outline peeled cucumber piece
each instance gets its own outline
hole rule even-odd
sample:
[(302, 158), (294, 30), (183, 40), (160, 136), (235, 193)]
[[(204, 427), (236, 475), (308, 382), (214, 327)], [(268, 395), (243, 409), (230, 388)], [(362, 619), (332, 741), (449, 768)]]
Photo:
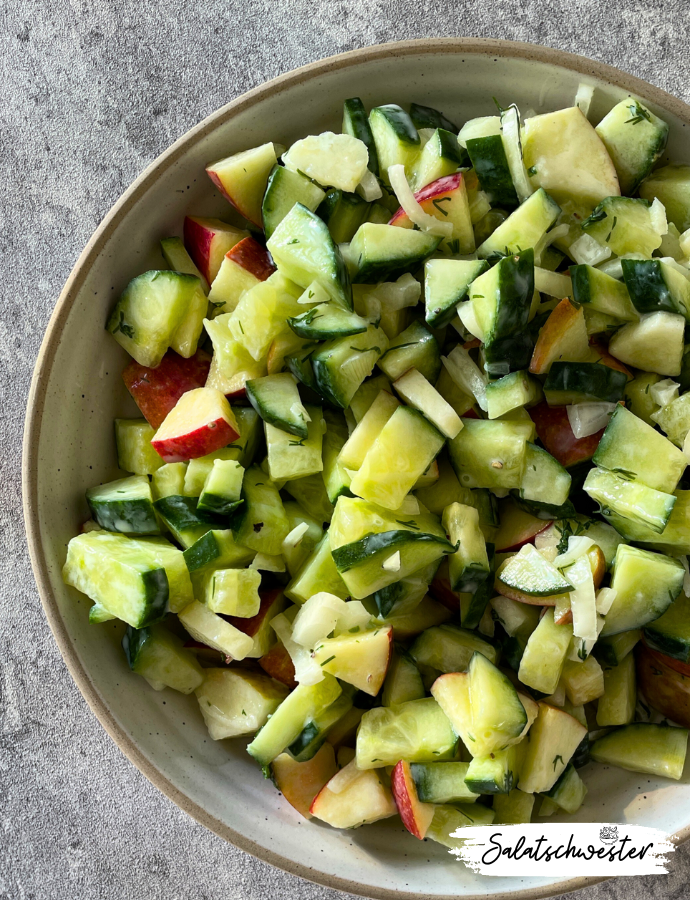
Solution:
[(621, 767), (628, 770), (645, 774), (658, 775), (677, 780), (681, 779), (687, 750), (688, 729), (648, 723), (636, 723), (614, 730), (593, 742), (590, 749), (591, 756), (595, 761)]

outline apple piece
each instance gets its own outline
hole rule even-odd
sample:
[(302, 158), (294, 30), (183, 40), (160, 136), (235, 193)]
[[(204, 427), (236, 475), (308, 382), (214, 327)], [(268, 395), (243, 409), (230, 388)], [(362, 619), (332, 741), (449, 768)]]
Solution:
[(408, 762), (402, 760), (395, 765), (391, 777), (391, 790), (401, 819), (406, 829), (415, 837), (423, 840), (434, 816), (435, 808), (433, 804), (420, 802)]
[(609, 353), (608, 349), (592, 337), (590, 341), (591, 362), (597, 362), (624, 373), (628, 376), (629, 381), (633, 379), (633, 375), (629, 369), (621, 362)]
[(291, 689), (297, 686), (295, 679), (295, 669), (291, 658), (282, 643), (278, 642), (265, 654), (259, 659), (259, 664), (266, 673), (276, 680), (284, 684)]
[(580, 439), (575, 438), (568, 417), (566, 407), (549, 407), (545, 401), (531, 408), (527, 411), (536, 427), (538, 437), (546, 450), (565, 468), (569, 468), (577, 463), (591, 459), (595, 453), (605, 429), (602, 429), (594, 434)]
[[(329, 789), (329, 781), (314, 799), (310, 808), (311, 814), (335, 828), (351, 828), (367, 824), (395, 815), (398, 809), (391, 793), (381, 782), (376, 769), (367, 769), (356, 774), (343, 789), (336, 791)], [(333, 777), (338, 779), (339, 772)]]
[(566, 297), (554, 308), (542, 328), (535, 346), (530, 364), (529, 371), (535, 374), (547, 374), (553, 361), (586, 361), (590, 359), (589, 341), (583, 309), (575, 305)]
[[(462, 172), (438, 178), (414, 194), (415, 198), (425, 212), (444, 222), (452, 222), (453, 232), (449, 241), (453, 246), (452, 251), (463, 254), (473, 253), (475, 249), (475, 242), (465, 181)], [(403, 209), (399, 208), (388, 224), (411, 229), (413, 224)]]
[(449, 610), (452, 612), (460, 612), (460, 598), (459, 593), (453, 591), (450, 585), (447, 566), (442, 564), (442, 568), (440, 568), (430, 585), (430, 591), (435, 598)]
[(670, 665), (672, 659), (649, 648), (640, 641), (635, 650), (637, 686), (650, 706), (677, 724), (690, 728), (690, 677), (678, 671)]
[(242, 294), (267, 278), (276, 271), (266, 250), (252, 236), (244, 238), (237, 243), (225, 254), (208, 296), (209, 302), (214, 306), (214, 315), (233, 312)]
[(134, 361), (130, 362), (123, 371), (122, 376), (126, 387), (149, 424), (155, 429), (159, 427), (184, 393), (205, 386), (212, 358), (204, 350), (199, 350), (191, 357), (184, 359), (170, 349), (156, 368), (145, 367)]
[(210, 218), (186, 216), (184, 222), (184, 244), (193, 261), (206, 280), (210, 285), (215, 280), (223, 260), (228, 251), (247, 236), (247, 232), (239, 229), (215, 218)]
[(393, 630), (390, 625), (375, 629), (343, 634), (339, 636), (325, 639), (316, 646), (312, 655), (315, 661), (323, 670), (369, 694), (374, 697), (381, 688), (386, 675), (390, 659), (393, 639)]
[(234, 617), (230, 616), (226, 617), (233, 626), (253, 639), (254, 644), (252, 650), (246, 654), (248, 658), (264, 658), (276, 640), (276, 636), (270, 624), (271, 620), (285, 608), (286, 603), (284, 595), (280, 589), (273, 590), (260, 592), (261, 602), (259, 612), (251, 618)]
[(202, 387), (188, 391), (182, 395), (175, 406), (168, 414), (152, 439), (151, 444), (165, 462), (170, 463), (184, 461), (204, 456), (230, 444), (239, 436), (239, 429), (233, 412), (224, 394), (214, 388)]
[(551, 521), (538, 518), (520, 509), (510, 499), (500, 502), (499, 509), (499, 520), (500, 524), (495, 539), (495, 551), (499, 553), (518, 551), (524, 544), (532, 543), (537, 535), (551, 526)]
[(260, 228), (262, 227), (262, 202), (266, 189), (270, 172), (277, 162), (275, 145), (269, 142), (258, 147), (240, 152), (206, 166), (206, 172), (224, 197), (248, 220)]
[(666, 655), (650, 647), (643, 635), (642, 642), (649, 653), (654, 658), (679, 674), (684, 676), (690, 679), (690, 664)]
[(312, 818), (310, 808), (316, 796), (337, 772), (334, 749), (331, 744), (325, 742), (311, 760), (299, 763), (287, 753), (282, 753), (272, 762), (271, 767), (276, 786), (281, 792), (286, 800), (306, 819)]

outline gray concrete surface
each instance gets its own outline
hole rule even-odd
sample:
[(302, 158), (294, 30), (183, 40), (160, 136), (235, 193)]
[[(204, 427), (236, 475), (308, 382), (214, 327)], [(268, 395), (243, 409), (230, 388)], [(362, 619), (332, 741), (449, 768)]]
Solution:
[[(82, 247), (113, 202), (148, 163), (196, 122), (243, 91), (294, 67), (337, 52), (389, 40), (430, 36), (473, 35), (528, 40), (582, 53), (625, 69), (690, 100), (689, 11), (686, 0), (488, 0), (330, 0), (147, 0), (5, 0), (0, 6), (0, 265), (2, 269), (0, 317), (0, 525), (1, 529), (0, 580), (0, 900), (116, 900), (266, 900), (346, 897), (284, 874), (235, 850), (196, 824), (155, 790), (117, 750), (88, 709), (67, 672), (42, 614), (25, 549), (20, 504), (20, 446), (25, 402), (32, 368), (53, 304)], [(608, 882), (578, 895), (584, 900), (687, 897), (690, 877), (690, 845), (676, 853), (670, 876)]]

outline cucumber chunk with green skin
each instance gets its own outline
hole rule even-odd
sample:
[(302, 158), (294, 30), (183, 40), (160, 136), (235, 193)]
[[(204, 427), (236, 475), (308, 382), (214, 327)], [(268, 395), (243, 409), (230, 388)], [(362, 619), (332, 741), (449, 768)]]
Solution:
[(643, 483), (629, 480), (604, 469), (593, 468), (587, 476), (583, 485), (583, 490), (599, 503), (604, 517), (610, 511), (616, 515), (642, 525), (659, 534), (665, 529), (676, 501), (675, 495), (662, 492), (648, 487)]
[(158, 623), (139, 629), (128, 626), (121, 642), (130, 668), (150, 681), (166, 686), (185, 694), (191, 693), (200, 686), (204, 679), (204, 672), (193, 653), (184, 647), (182, 640)]
[(532, 438), (532, 428), (526, 423), (503, 420), (484, 420), (463, 418), (463, 428), (455, 438), (448, 442), (450, 459), (461, 486), (469, 488), (508, 489), (519, 488), (522, 482), (526, 458), (527, 442)]
[(328, 339), (360, 334), (367, 330), (369, 321), (354, 313), (348, 311), (333, 303), (324, 303), (316, 306), (296, 317), (290, 318), (286, 321), (290, 327), (298, 336), (313, 340), (323, 341)]
[(301, 439), (307, 439), (309, 416), (301, 401), (294, 377), (289, 373), (281, 373), (247, 381), (245, 386), (248, 399), (264, 421)]
[(475, 801), (480, 795), (469, 789), (465, 781), (465, 777), (470, 764), (466, 762), (456, 762), (413, 763), (410, 768), (417, 792), (420, 801), (437, 804), (452, 803), (470, 803)]
[(350, 245), (350, 253), (355, 265), (354, 284), (360, 283), (371, 284), (396, 280), (398, 276), (417, 269), (438, 247), (443, 238), (422, 232), (393, 225), (366, 222), (358, 229)]
[(356, 746), (356, 764), (359, 769), (380, 768), (389, 765), (394, 765), (401, 759), (411, 762), (431, 762), (452, 759), (456, 756), (458, 739), (449, 721), (433, 697), (403, 703), (393, 707), (380, 707), (368, 710), (364, 713), (357, 733)]
[(606, 617), (601, 637), (643, 627), (663, 615), (682, 590), (684, 570), (680, 562), (667, 556), (622, 544), (617, 549), (611, 586), (616, 592), (616, 597)]
[(498, 378), (517, 370), (528, 368), (533, 350), (533, 342), (527, 329), (534, 292), (534, 254), (531, 248), (511, 256), (506, 256), (490, 269), (475, 280), (470, 289), (470, 297), (477, 322), (484, 337), (484, 358), (486, 373), (493, 378)]
[(553, 608), (548, 608), (529, 638), (521, 659), (518, 672), (519, 680), (524, 684), (546, 695), (551, 695), (557, 689), (572, 637), (572, 624), (555, 625)]
[(649, 174), (666, 147), (669, 129), (668, 124), (654, 114), (637, 99), (629, 97), (616, 105), (599, 123), (595, 129), (605, 146), (615, 166), (622, 194), (633, 194), (640, 184)]
[(346, 715), (353, 707), (352, 691), (345, 692), (345, 687), (340, 696), (321, 712), (306, 724), (298, 736), (287, 748), (287, 752), (298, 762), (305, 762), (313, 758), (325, 741), (330, 728)]
[(152, 475), (164, 464), (163, 460), (150, 444), (156, 432), (145, 419), (115, 419), (115, 433), (119, 468), (127, 472), (131, 472), (136, 475)]
[[(472, 719), (472, 734), (474, 741), (470, 750), (473, 756), (486, 756), (502, 749), (519, 739), (528, 721), (525, 709), (512, 682), (489, 660), (481, 652), (474, 652), (468, 668), (469, 691)], [(508, 760), (506, 764), (513, 763), (514, 768), (514, 760)], [(471, 789), (476, 790), (475, 786), (470, 784)]]
[(687, 464), (684, 454), (660, 433), (622, 406), (618, 406), (614, 412), (594, 454), (593, 461), (595, 465), (640, 481), (651, 488), (669, 493), (675, 490)]
[(534, 444), (528, 442), (523, 478), (519, 491), (520, 499), (536, 504), (547, 512), (556, 508), (560, 508), (567, 502), (572, 482), (572, 477), (562, 465), (552, 456), (548, 452)]
[(662, 616), (644, 627), (643, 632), (647, 644), (667, 656), (686, 662), (690, 661), (690, 600), (684, 593), (680, 593)]
[(243, 504), (234, 511), (230, 520), (230, 525), (236, 542), (257, 552), (275, 556), (281, 553), (282, 543), (289, 531), (288, 521), (279, 492), (259, 467), (253, 466), (245, 471), (242, 493)]
[(344, 102), (342, 131), (362, 141), (367, 148), (369, 156), (368, 167), (375, 175), (379, 175), (379, 165), (375, 141), (364, 105), (360, 98), (350, 98)]
[(396, 164), (404, 164), (408, 178), (412, 167), (420, 149), (420, 137), (409, 115), (399, 106), (394, 103), (372, 108), (369, 117), (369, 123), (376, 147), (380, 175), (387, 184), (389, 183), (388, 174), (389, 167)]
[[(589, 265), (582, 264), (570, 266), (569, 271), (572, 280), (573, 298), (576, 303), (585, 305), (586, 309), (591, 309), (613, 317), (621, 322), (636, 321), (639, 317), (638, 312), (632, 302), (626, 284)], [(623, 259), (622, 264), (629, 262)]]
[(597, 723), (600, 727), (619, 726), (631, 723), (634, 720), (637, 696), (634, 654), (628, 654), (618, 666), (604, 670), (604, 694), (598, 699), (597, 712)]
[(155, 501), (154, 506), (157, 512), (176, 537), (181, 534), (197, 528), (203, 528), (207, 530), (214, 527), (220, 529), (225, 523), (225, 519), (209, 511), (199, 509), (197, 497), (170, 495)]
[(690, 492), (679, 490), (674, 492), (676, 501), (666, 526), (660, 534), (648, 527), (616, 514), (610, 509), (606, 511), (605, 518), (619, 533), (622, 539), (643, 544), (650, 548), (674, 555), (690, 553)]
[(161, 240), (160, 243), (162, 255), (171, 270), (185, 274), (192, 275), (198, 278), (205, 294), (209, 293), (209, 285), (206, 279), (197, 267), (186, 249), (183, 240), (179, 237), (170, 237)]
[(307, 436), (297, 440), (294, 435), (275, 427), (267, 422), (265, 426), (268, 458), (268, 467), (271, 479), (275, 481), (286, 481), (305, 477), (320, 473), (323, 469), (322, 446), (324, 423), (320, 407), (308, 406), (305, 411), (310, 420), (307, 427)]
[(327, 524), (332, 519), (333, 507), (328, 498), (321, 473), (316, 474), (286, 481), (283, 490), (292, 496), (308, 514), (318, 521)]
[(287, 597), (297, 603), (304, 603), (314, 594), (320, 591), (325, 591), (346, 600), (349, 596), (349, 591), (337, 569), (331, 553), (329, 532), (327, 532), (305, 562), (297, 574), (284, 590)]
[(687, 749), (688, 729), (648, 723), (636, 723), (615, 730), (593, 742), (590, 750), (592, 759), (599, 762), (620, 767), (632, 771), (679, 780), (682, 775)]
[(333, 188), (328, 192), (316, 211), (328, 226), (331, 236), (336, 244), (349, 243), (358, 229), (367, 219), (371, 204), (357, 194), (345, 192), (339, 189)]
[(505, 749), (498, 749), (486, 755), (474, 757), (469, 766), (465, 778), (465, 783), (468, 789), (479, 794), (507, 794), (513, 789), (518, 780), (517, 761), (517, 750), (514, 745)]
[(457, 126), (451, 121), (441, 112), (434, 108), (414, 103), (411, 103), (409, 114), (412, 122), (416, 129), (428, 128), (437, 129), (443, 129), (451, 133), (456, 136), (459, 130)]
[(531, 821), (535, 798), (534, 794), (528, 794), (516, 788), (507, 793), (495, 795), (493, 804), (494, 816), (494, 822), (498, 825), (525, 824)]
[(298, 172), (294, 172), (280, 165), (276, 165), (270, 173), (262, 204), (262, 217), (265, 235), (268, 240), (279, 225), (292, 209), (297, 202), (312, 212), (318, 208), (325, 196), (325, 192), (304, 175)]
[[(500, 132), (467, 139), (466, 144), (467, 151), (481, 188), (488, 196), (491, 205), (509, 209), (513, 209), (520, 204), (513, 183)], [(499, 117), (494, 117), (497, 121), (497, 128), (501, 129)]]
[(690, 430), (690, 392), (684, 394), (652, 413), (648, 424), (652, 425), (656, 423), (673, 443), (681, 449)]
[(198, 509), (220, 515), (228, 515), (241, 503), (241, 491), (244, 468), (235, 460), (219, 460), (214, 461), (213, 467), (206, 481), (198, 502)]
[(267, 765), (296, 740), (307, 724), (319, 715), (341, 695), (342, 688), (334, 677), (326, 673), (323, 680), (314, 685), (298, 685), (284, 700), (248, 746), (246, 751), (263, 766)]
[(660, 260), (623, 259), (621, 262), (624, 280), (634, 307), (640, 313), (654, 312), (660, 310), (679, 314), (690, 319), (690, 283), (685, 275), (670, 264)]
[(511, 255), (537, 246), (554, 224), (561, 212), (561, 207), (540, 187), (529, 197), (501, 224), (493, 232), (479, 247), (477, 251), (480, 258), (489, 259)]
[(479, 804), (469, 805), (465, 803), (456, 805), (440, 805), (436, 807), (432, 821), (427, 830), (426, 837), (450, 849), (460, 849), (464, 843), (464, 839), (454, 836), (455, 832), (464, 827), (487, 825), (493, 824), (495, 815), (493, 810)]
[(228, 568), (215, 570), (208, 581), (205, 599), (206, 604), (211, 611), (219, 614), (247, 618), (251, 618), (259, 613), (261, 601), (259, 590), (261, 582), (261, 574), (253, 569)]
[(325, 398), (336, 407), (346, 409), (363, 381), (371, 374), (376, 363), (388, 347), (388, 340), (384, 332), (376, 326), (370, 324), (365, 332), (351, 337), (338, 338), (320, 345), (310, 358), (317, 390)]
[(379, 368), (393, 381), (397, 380), (405, 372), (411, 368), (415, 368), (432, 384), (436, 381), (440, 373), (441, 367), (440, 349), (436, 339), (432, 333), (422, 322), (416, 321), (390, 342), (388, 351), (378, 361)]
[(569, 405), (591, 401), (603, 401), (616, 403), (623, 398), (628, 378), (626, 373), (599, 363), (556, 361), (552, 363), (544, 385), (544, 394), (550, 406)]
[(656, 198), (664, 205), (668, 221), (674, 224), (681, 233), (690, 228), (690, 166), (674, 164), (661, 167), (652, 172), (640, 186), (639, 191), (641, 197), (651, 202)]
[(454, 554), (449, 557), (449, 574), (451, 590), (473, 593), (488, 579), (491, 570), (485, 539), (479, 525), (479, 514), (475, 508), (455, 502), (447, 506), (444, 511), (442, 521), (451, 543), (459, 545)]
[(571, 762), (551, 788), (545, 792), (545, 796), (551, 798), (562, 809), (569, 814), (573, 814), (582, 806), (588, 790)]
[(298, 353), (291, 354), (285, 357), (285, 363), (291, 374), (301, 383), (319, 393), (318, 385), (314, 373), (311, 358), (318, 345), (317, 343), (313, 343), (301, 349)]
[(642, 316), (639, 322), (628, 323), (614, 333), (609, 342), (609, 353), (627, 365), (650, 372), (673, 377), (680, 375), (683, 367), (684, 349), (684, 335), (687, 322), (683, 315), (660, 310)]
[(539, 382), (533, 378), (525, 371), (517, 371), (491, 382), (486, 385), (487, 414), (489, 419), (495, 419), (521, 407), (533, 405), (543, 397)]
[(164, 497), (184, 494), (185, 477), (187, 469), (187, 463), (181, 462), (179, 463), (170, 463), (164, 465), (154, 473), (151, 483), (152, 496), (155, 501)]
[(650, 205), (648, 201), (626, 197), (610, 197), (601, 201), (590, 216), (581, 224), (584, 232), (594, 238), (601, 246), (609, 248), (611, 252), (619, 256), (635, 253), (639, 253), (648, 258), (661, 244), (661, 236), (654, 229), (650, 213)]
[(452, 673), (466, 670), (474, 654), (478, 653), (484, 655), (492, 663), (497, 663), (498, 653), (494, 646), (474, 632), (451, 624), (444, 624), (425, 630), (415, 641), (410, 650), (411, 655), (419, 665), (425, 665), (444, 673)]
[(392, 615), (400, 616), (413, 611), (423, 598), (440, 565), (440, 560), (436, 560), (415, 572), (378, 590), (372, 595), (379, 617), (384, 619)]
[(352, 309), (352, 295), (348, 273), (339, 249), (333, 240), (327, 226), (316, 214), (300, 203), (296, 203), (277, 227), (266, 245), (282, 274), (304, 288), (316, 281), (334, 301), (346, 309)]
[(412, 700), (422, 699), (426, 694), (420, 673), (413, 659), (403, 648), (398, 646), (392, 654), (382, 692), (382, 706), (389, 707)]
[(532, 544), (525, 544), (517, 554), (508, 559), (497, 574), (496, 581), (498, 586), (514, 590), (532, 597), (548, 597), (558, 594), (571, 592), (573, 587), (557, 568), (549, 562), (536, 550)]
[(410, 186), (414, 193), (439, 179), (457, 172), (458, 168), (469, 164), (469, 157), (465, 149), (458, 144), (456, 135), (442, 128), (437, 128), (429, 138), (418, 157), (414, 165)]
[(474, 629), (478, 627), (488, 607), (490, 601), (495, 592), (493, 584), (493, 578), (495, 566), (495, 544), (487, 542), (486, 547), (490, 570), (488, 576), (476, 589), (473, 593), (464, 595), (461, 599), (460, 609), (462, 626), (468, 629)]
[(488, 268), (488, 262), (481, 260), (430, 259), (425, 263), (424, 293), (427, 324), (434, 328), (440, 328), (448, 324), (455, 316), (458, 304), (466, 298), (472, 282)]
[(146, 476), (133, 476), (128, 478), (118, 480), (89, 489), (86, 493), (86, 499), (93, 517), (103, 530), (133, 534), (159, 534), (160, 530), (154, 508), (150, 482)]
[(594, 646), (593, 653), (602, 665), (610, 667), (618, 666), (631, 652), (642, 636), (642, 630), (635, 629), (600, 638)]

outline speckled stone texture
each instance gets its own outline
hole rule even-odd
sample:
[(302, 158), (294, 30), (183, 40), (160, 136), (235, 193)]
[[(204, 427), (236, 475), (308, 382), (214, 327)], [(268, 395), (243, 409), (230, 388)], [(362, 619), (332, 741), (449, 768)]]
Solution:
[[(0, 307), (0, 447), (0, 520), (2, 532), (0, 610), (0, 900), (130, 900), (269, 900), (346, 897), (287, 875), (232, 848), (191, 820), (147, 782), (116, 748), (91, 713), (68, 674), (42, 614), (25, 547), (20, 504), (20, 448), (25, 403), (33, 365), (56, 298), (83, 246), (110, 206), (151, 160), (202, 118), (246, 90), (295, 67), (338, 52), (395, 39), (466, 35), (527, 40), (573, 51), (619, 66), (687, 100), (690, 96), (689, 11), (687, 0), (577, 0), (444, 0), (254, 0), (253, 4), (236, 0), (6, 0), (0, 6), (0, 146), (2, 303)], [(580, 898), (685, 898), (690, 890), (690, 847), (677, 851), (668, 877), (612, 881), (580, 893)]]

